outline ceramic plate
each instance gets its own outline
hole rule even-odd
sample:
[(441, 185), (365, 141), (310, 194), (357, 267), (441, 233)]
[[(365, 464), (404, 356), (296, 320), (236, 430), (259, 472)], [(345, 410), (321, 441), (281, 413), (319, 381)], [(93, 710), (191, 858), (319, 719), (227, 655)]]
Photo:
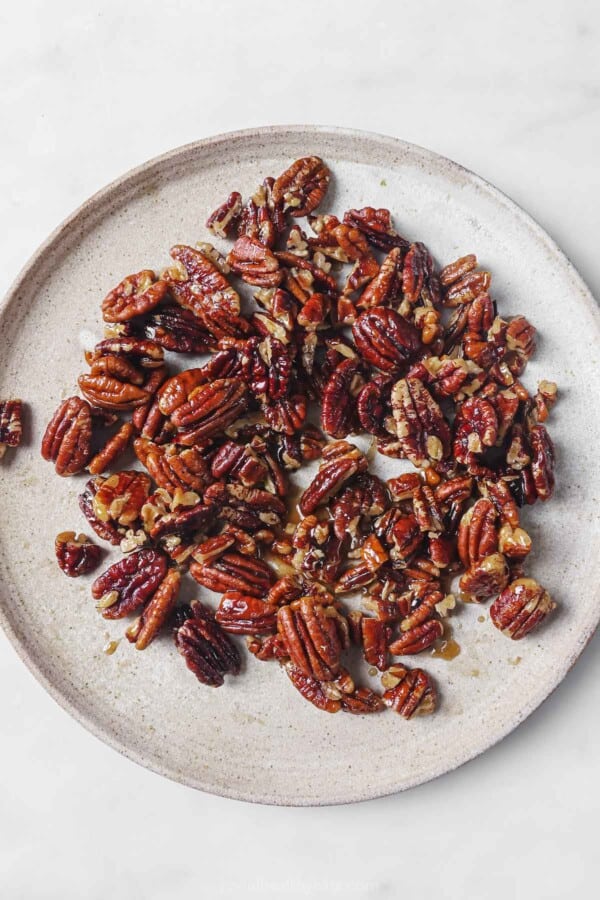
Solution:
[[(564, 255), (535, 222), (504, 195), (455, 163), (396, 139), (330, 128), (278, 127), (225, 135), (180, 148), (136, 169), (91, 198), (48, 239), (24, 270), (1, 307), (0, 396), (20, 396), (28, 403), (25, 445), (1, 463), (0, 589), (3, 624), (23, 659), (56, 700), (93, 733), (140, 764), (193, 787), (231, 797), (275, 804), (327, 804), (365, 799), (405, 789), (453, 769), (491, 746), (526, 718), (558, 684), (584, 648), (599, 618), (596, 494), (589, 478), (596, 477), (598, 436), (593, 404), (600, 393), (597, 359), (598, 318), (589, 291)], [(45, 423), (62, 398), (74, 393), (77, 375), (83, 370), (82, 346), (101, 333), (99, 301), (126, 273), (167, 264), (171, 244), (206, 239), (205, 216), (234, 188), (247, 197), (265, 175), (280, 173), (295, 157), (317, 153), (327, 161), (336, 176), (325, 207), (335, 213), (366, 205), (390, 207), (400, 233), (426, 242), (439, 262), (473, 251), (493, 274), (493, 293), (503, 315), (523, 313), (539, 328), (539, 348), (523, 379), (531, 389), (542, 376), (559, 382), (560, 400), (549, 422), (558, 454), (558, 489), (551, 503), (526, 510), (523, 520), (535, 543), (529, 569), (559, 601), (560, 609), (547, 626), (519, 643), (510, 642), (491, 626), (485, 606), (465, 605), (452, 622), (461, 653), (453, 660), (418, 658), (437, 680), (442, 700), (436, 715), (407, 722), (391, 713), (367, 717), (323, 714), (299, 697), (279, 667), (246, 657), (243, 675), (217, 691), (199, 685), (178, 656), (168, 635), (140, 654), (123, 640), (112, 657), (102, 652), (106, 639), (121, 637), (124, 624), (104, 622), (89, 597), (89, 579), (67, 580), (55, 564), (53, 537), (64, 529), (89, 530), (76, 505), (85, 477), (58, 479), (38, 451)], [(400, 464), (378, 458), (374, 470), (384, 475), (399, 471)]]

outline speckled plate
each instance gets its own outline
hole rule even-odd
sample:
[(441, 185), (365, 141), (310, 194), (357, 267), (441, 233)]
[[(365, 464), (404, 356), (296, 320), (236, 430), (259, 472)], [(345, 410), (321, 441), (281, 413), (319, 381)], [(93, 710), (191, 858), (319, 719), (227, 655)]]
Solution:
[[(600, 393), (597, 357), (598, 317), (587, 287), (559, 249), (535, 222), (504, 195), (462, 167), (425, 150), (391, 138), (350, 131), (315, 127), (276, 127), (219, 136), (175, 150), (131, 172), (91, 198), (54, 233), (29, 262), (0, 308), (0, 396), (20, 396), (28, 403), (24, 446), (1, 463), (0, 584), (2, 622), (22, 658), (55, 699), (93, 733), (138, 763), (190, 786), (230, 797), (275, 804), (326, 804), (359, 800), (402, 790), (447, 772), (485, 750), (522, 722), (555, 688), (581, 652), (599, 620), (597, 506), (597, 420), (593, 403)], [(462, 651), (455, 659), (418, 658), (437, 680), (442, 702), (436, 715), (407, 722), (389, 712), (373, 717), (327, 716), (302, 700), (276, 664), (263, 664), (246, 656), (242, 676), (216, 691), (200, 686), (181, 661), (167, 635), (140, 654), (123, 640), (112, 657), (101, 650), (107, 639), (121, 637), (124, 623), (106, 623), (89, 598), (89, 579), (67, 580), (57, 568), (53, 552), (54, 535), (65, 529), (88, 530), (76, 504), (85, 476), (60, 480), (38, 454), (43, 427), (60, 400), (73, 392), (82, 363), (81, 343), (101, 333), (99, 301), (126, 273), (166, 264), (171, 244), (205, 239), (204, 218), (234, 188), (248, 195), (265, 175), (280, 173), (295, 157), (317, 153), (326, 159), (336, 176), (326, 204), (333, 212), (366, 205), (390, 207), (400, 232), (425, 241), (441, 262), (473, 250), (494, 275), (493, 293), (503, 314), (525, 313), (539, 329), (539, 349), (524, 378), (531, 388), (542, 376), (559, 382), (561, 397), (550, 422), (558, 453), (558, 489), (552, 503), (526, 510), (524, 519), (535, 546), (529, 567), (559, 601), (561, 609), (541, 631), (518, 643), (510, 642), (491, 626), (485, 606), (465, 605), (453, 620), (454, 636)], [(400, 466), (379, 457), (374, 469), (385, 476)]]

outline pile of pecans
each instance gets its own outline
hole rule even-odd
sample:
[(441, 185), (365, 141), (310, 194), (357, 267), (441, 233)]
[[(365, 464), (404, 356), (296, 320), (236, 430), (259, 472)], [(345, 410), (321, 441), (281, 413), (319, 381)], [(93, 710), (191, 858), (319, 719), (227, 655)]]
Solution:
[[(106, 335), (85, 358), (90, 370), (79, 378), (80, 393), (63, 401), (46, 429), (41, 452), (63, 476), (87, 470), (92, 476), (80, 497), (81, 510), (97, 536), (122, 549), (124, 556), (94, 581), (91, 593), (106, 620), (136, 615), (125, 636), (141, 651), (167, 625), (174, 627), (175, 645), (201, 683), (218, 686), (240, 670), (239, 648), (228, 635), (245, 635), (249, 651), (259, 660), (279, 660), (296, 689), (320, 710), (370, 714), (388, 706), (406, 718), (433, 711), (437, 693), (428, 673), (405, 662), (441, 640), (457, 600), (480, 602), (492, 598), (491, 622), (510, 638), (519, 639), (540, 623), (555, 605), (545, 590), (522, 570), (532, 542), (520, 523), (519, 507), (549, 499), (554, 489), (553, 448), (544, 423), (556, 398), (556, 384), (542, 381), (533, 397), (519, 380), (535, 347), (535, 330), (525, 317), (501, 318), (489, 293), (491, 277), (470, 254), (438, 271), (427, 247), (397, 234), (388, 209), (351, 209), (342, 217), (315, 213), (330, 184), (330, 171), (318, 156), (299, 159), (276, 179), (268, 178), (245, 203), (236, 191), (208, 218), (207, 226), (218, 238), (234, 240), (226, 258), (209, 243), (171, 248), (172, 264), (158, 277), (149, 269), (126, 277), (101, 303)], [(56, 538), (57, 561), (68, 576), (80, 575), (98, 566), (101, 549), (84, 536), (65, 531)], [(369, 472), (369, 457), (345, 438), (363, 432), (373, 435), (373, 450), (415, 467), (385, 482)], [(358, 644), (371, 671), (382, 672), (382, 692), (356, 684), (343, 662), (350, 643)], [(216, 610), (197, 600), (187, 607), (177, 603), (183, 573), (221, 597)], [(290, 502), (289, 474), (320, 458), (319, 470), (296, 504)], [(164, 353), (211, 354), (204, 364), (173, 373)], [(116, 468), (117, 460), (132, 447), (144, 470)], [(343, 597), (361, 591), (362, 609), (351, 609)], [(252, 301), (239, 293), (240, 281), (255, 288)], [(308, 421), (310, 411), (320, 411), (320, 429)], [(452, 579), (459, 579), (455, 595), (448, 591)]]

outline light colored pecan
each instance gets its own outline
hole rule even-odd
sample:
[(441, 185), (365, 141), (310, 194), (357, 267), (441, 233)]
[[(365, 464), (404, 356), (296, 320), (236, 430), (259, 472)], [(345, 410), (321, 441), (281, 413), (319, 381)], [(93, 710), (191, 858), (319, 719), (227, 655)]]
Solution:
[(192, 616), (184, 621), (175, 632), (175, 643), (178, 650), (184, 658), (187, 666), (196, 676), (200, 682), (206, 685), (216, 687), (223, 685), (225, 674), (239, 675), (241, 663), (237, 648), (215, 620), (212, 610), (195, 600), (191, 605)]
[(135, 274), (128, 276), (107, 295), (101, 305), (104, 322), (123, 322), (147, 313), (156, 307), (164, 298), (168, 291), (168, 284), (164, 281), (156, 279), (155, 273), (151, 270), (143, 270)]
[(134, 425), (128, 422), (123, 424), (119, 430), (108, 440), (104, 446), (92, 459), (87, 467), (89, 472), (94, 475), (98, 475), (105, 471), (114, 464), (118, 457), (124, 453), (134, 435), (136, 430)]
[(514, 640), (519, 640), (540, 624), (557, 605), (546, 590), (533, 579), (529, 578), (518, 578), (510, 583), (502, 592), (492, 604), (490, 608), (490, 616), (494, 625), (504, 634)]
[(295, 217), (306, 216), (313, 212), (321, 202), (327, 190), (331, 175), (330, 171), (319, 157), (314, 156), (299, 158), (275, 180), (272, 191), (273, 200), (276, 204), (280, 204)]
[(555, 405), (558, 394), (558, 389), (556, 383), (547, 380), (543, 380), (538, 383), (538, 388), (534, 400), (534, 410), (535, 420), (534, 424), (542, 423), (546, 421), (548, 417), (550, 409)]
[(229, 590), (224, 593), (221, 599), (215, 615), (217, 621), (225, 631), (235, 634), (254, 635), (274, 633), (276, 626), (277, 608), (254, 596), (239, 591)]
[(136, 650), (145, 650), (158, 634), (169, 618), (175, 606), (180, 587), (181, 575), (177, 570), (172, 568), (167, 573), (143, 611), (141, 615), (126, 632), (126, 638), (135, 645)]
[(240, 275), (246, 283), (262, 287), (276, 287), (281, 283), (283, 276), (278, 259), (269, 248), (256, 239), (244, 234), (237, 239), (227, 257), (227, 262), (233, 272)]
[(125, 557), (111, 566), (93, 582), (91, 590), (98, 607), (105, 618), (115, 619), (127, 616), (150, 599), (162, 581), (167, 571), (167, 559), (165, 555), (153, 549), (143, 549)]
[(240, 194), (234, 191), (230, 193), (226, 201), (214, 210), (208, 218), (205, 224), (207, 228), (217, 236), (223, 238), (229, 237), (236, 227), (236, 221), (242, 209), (242, 199)]
[(363, 453), (356, 447), (344, 441), (339, 441), (328, 446), (323, 454), (324, 459), (316, 475), (301, 497), (299, 505), (303, 515), (307, 515), (315, 511), (317, 507), (326, 503), (337, 493), (349, 479), (368, 468), (368, 463)]
[(411, 324), (393, 309), (377, 306), (363, 312), (358, 318), (353, 327), (353, 335), (358, 350), (364, 359), (384, 372), (397, 374), (408, 365), (421, 348), (418, 331)]
[(245, 411), (248, 405), (248, 393), (244, 384), (238, 379), (218, 379), (209, 384), (202, 384), (192, 390), (186, 401), (171, 414), (171, 420), (176, 427), (185, 427), (194, 426), (196, 441), (221, 432)]
[(123, 411), (131, 409), (146, 403), (149, 398), (145, 390), (141, 387), (129, 382), (122, 381), (110, 375), (96, 374), (81, 374), (78, 379), (79, 388), (88, 401), (96, 406), (112, 410)]
[(358, 423), (357, 410), (357, 397), (364, 385), (363, 365), (359, 359), (346, 359), (337, 366), (327, 383), (322, 397), (321, 426), (326, 433), (337, 439), (344, 438), (349, 433), (357, 430)]
[(462, 516), (458, 531), (458, 554), (464, 567), (468, 568), (474, 563), (495, 552), (498, 548), (497, 511), (490, 499), (481, 498)]
[(510, 578), (510, 570), (506, 559), (502, 553), (496, 552), (473, 563), (461, 577), (459, 585), (462, 592), (478, 600), (485, 599), (496, 595), (506, 587)]
[(55, 552), (58, 564), (62, 571), (70, 577), (76, 577), (91, 572), (98, 564), (102, 554), (101, 548), (88, 539), (85, 535), (67, 531), (59, 533), (55, 540)]
[(45, 431), (41, 446), (41, 453), (44, 459), (54, 462), (57, 475), (70, 476), (83, 470), (91, 455), (92, 418), (90, 404), (77, 397), (70, 397), (62, 402), (54, 414)]
[(398, 380), (392, 389), (391, 398), (393, 416), (400, 450), (416, 467), (424, 467), (448, 457), (451, 442), (450, 429), (438, 405), (421, 381), (415, 377)]
[(92, 501), (94, 515), (102, 523), (112, 522), (116, 525), (130, 526), (139, 520), (142, 508), (150, 493), (151, 487), (151, 480), (145, 473), (133, 470), (118, 472), (104, 479), (96, 479), (96, 491)]
[(197, 582), (205, 587), (216, 592), (221, 593), (232, 590), (259, 598), (264, 597), (268, 591), (273, 581), (273, 573), (267, 563), (259, 559), (253, 559), (241, 554), (228, 551), (210, 563), (199, 563), (194, 560), (190, 566), (190, 573)]
[(409, 246), (409, 242), (397, 233), (393, 227), (389, 210), (381, 208), (366, 207), (362, 209), (351, 209), (345, 213), (343, 219), (344, 223), (351, 225), (364, 233), (371, 244), (380, 249), (388, 251), (395, 247), (405, 252)]
[(17, 447), (20, 443), (22, 436), (22, 409), (23, 405), (21, 399), (10, 399), (8, 400), (0, 400), (0, 460), (3, 456), (7, 447)]
[(408, 720), (414, 716), (432, 714), (435, 708), (437, 700), (435, 688), (428, 674), (419, 668), (411, 670), (403, 666), (395, 665), (381, 678), (385, 686), (389, 686), (383, 695), (383, 703)]
[(285, 606), (279, 608), (277, 614), (277, 627), (292, 663), (306, 675), (322, 682), (333, 680), (340, 670), (340, 659), (341, 653), (348, 643), (348, 629), (347, 622), (335, 605), (323, 603), (320, 597), (305, 596)]

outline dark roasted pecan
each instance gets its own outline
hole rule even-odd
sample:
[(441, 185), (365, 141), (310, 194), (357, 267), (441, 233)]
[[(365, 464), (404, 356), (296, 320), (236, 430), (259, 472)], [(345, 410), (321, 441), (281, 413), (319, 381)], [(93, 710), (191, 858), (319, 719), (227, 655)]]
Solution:
[(316, 475), (301, 497), (299, 505), (303, 515), (308, 515), (335, 495), (349, 479), (360, 472), (366, 471), (368, 464), (365, 456), (359, 449), (344, 441), (339, 441), (327, 446), (323, 452), (323, 461)]
[(167, 559), (165, 555), (153, 549), (143, 549), (127, 556), (113, 565), (97, 578), (92, 585), (92, 595), (105, 618), (115, 619), (127, 616), (151, 598), (166, 574), (167, 568)]
[[(149, 533), (152, 538), (157, 540), (173, 534), (181, 535), (198, 531), (214, 521), (214, 512), (212, 508), (200, 502), (196, 494), (190, 491), (188, 495), (191, 501), (189, 505), (181, 505), (170, 511), (157, 516), (153, 521), (149, 529)], [(151, 513), (144, 507), (143, 511), (146, 515), (144, 524), (152, 518)], [(183, 493), (184, 499), (187, 494)]]
[(295, 217), (305, 216), (313, 212), (321, 202), (327, 190), (331, 175), (329, 170), (322, 160), (317, 156), (299, 158), (275, 180), (272, 190), (273, 202), (281, 205)]
[(365, 520), (381, 515), (389, 506), (389, 498), (385, 485), (375, 476), (368, 473), (358, 475), (351, 484), (347, 484), (337, 495), (331, 506), (334, 534), (342, 540), (347, 534), (356, 539), (360, 532), (360, 524)]
[(415, 378), (406, 378), (399, 381), (394, 385), (391, 395), (392, 409), (400, 451), (416, 466), (421, 467), (440, 461), (449, 455), (451, 442), (450, 429), (438, 405), (421, 381)]
[(216, 348), (215, 338), (209, 333), (195, 314), (191, 311), (180, 306), (168, 304), (162, 307), (145, 317), (141, 327), (144, 335), (170, 352), (200, 354)]
[(519, 578), (508, 585), (491, 605), (490, 610), (490, 616), (494, 625), (504, 634), (514, 640), (520, 639), (540, 624), (557, 605), (545, 589), (532, 578)]
[(337, 577), (342, 563), (342, 553), (344, 541), (333, 534), (329, 522), (321, 522), (314, 516), (308, 515), (297, 524), (293, 538), (294, 554), (292, 558), (292, 563), (297, 570), (312, 579), (329, 584), (333, 583)]
[(283, 205), (281, 201), (275, 202), (273, 196), (274, 179), (267, 177), (247, 202), (240, 214), (237, 232), (239, 236), (246, 235), (257, 240), (266, 247), (273, 248), (278, 236), (285, 229), (285, 219), (283, 211)]
[(358, 350), (365, 360), (385, 372), (396, 374), (403, 370), (419, 351), (421, 346), (418, 333), (414, 327), (398, 313), (386, 307), (375, 307), (364, 312), (359, 316), (353, 327), (353, 335)]
[(175, 645), (184, 658), (188, 667), (196, 676), (201, 683), (216, 687), (223, 685), (225, 674), (239, 675), (241, 663), (237, 648), (215, 620), (212, 610), (195, 600), (191, 605), (193, 616), (185, 620), (175, 632)]
[(143, 270), (126, 278), (108, 294), (102, 303), (102, 310), (104, 321), (109, 322), (123, 322), (147, 313), (156, 307), (164, 298), (168, 290), (168, 285), (165, 281), (156, 279), (155, 273), (151, 270)]
[(306, 596), (285, 606), (279, 608), (277, 614), (277, 626), (291, 660), (303, 673), (322, 682), (333, 680), (340, 670), (340, 658), (342, 650), (348, 645), (348, 629), (347, 622), (335, 605), (324, 603), (322, 597)]
[(101, 548), (88, 539), (82, 534), (76, 536), (75, 532), (62, 532), (55, 538), (55, 549), (58, 565), (65, 574), (71, 577), (77, 577), (93, 570), (99, 563), (102, 553)]
[(61, 403), (49, 423), (42, 439), (41, 452), (44, 459), (54, 462), (57, 474), (64, 476), (74, 475), (84, 469), (91, 455), (92, 415), (90, 406), (86, 401), (76, 397), (71, 397)]
[(419, 375), (437, 397), (444, 398), (452, 398), (459, 400), (473, 393), (481, 387), (485, 376), (482, 369), (470, 360), (460, 358), (440, 357), (433, 357), (423, 360), (418, 364), (419, 370)]
[(223, 594), (216, 613), (216, 620), (225, 631), (236, 634), (252, 635), (267, 634), (275, 631), (277, 620), (277, 607), (271, 605), (263, 600), (256, 597), (239, 591), (229, 590)]
[(242, 200), (241, 195), (237, 192), (232, 192), (224, 203), (222, 204), (213, 211), (205, 223), (207, 228), (217, 236), (223, 238), (229, 237), (236, 227), (236, 221), (242, 209)]
[(258, 598), (264, 597), (268, 591), (274, 579), (272, 570), (265, 562), (259, 559), (252, 559), (244, 555), (233, 552), (227, 552), (211, 563), (200, 563), (195, 560), (190, 564), (190, 573), (197, 582), (216, 592), (237, 591)]
[(426, 299), (437, 304), (439, 300), (439, 286), (433, 272), (433, 263), (432, 258), (426, 246), (421, 241), (410, 245), (404, 259), (402, 281), (404, 299), (411, 305), (415, 304), (421, 299)]
[(461, 577), (459, 585), (462, 592), (478, 600), (486, 599), (497, 594), (504, 589), (508, 583), (510, 576), (510, 571), (506, 559), (502, 553), (493, 553), (473, 563)]
[(265, 419), (273, 430), (290, 436), (295, 434), (304, 424), (306, 417), (306, 398), (300, 394), (293, 395), (268, 404), (263, 409)]
[(366, 207), (362, 209), (352, 209), (346, 212), (343, 219), (344, 223), (351, 225), (363, 232), (371, 244), (383, 250), (389, 250), (396, 248), (406, 251), (410, 245), (408, 241), (395, 232), (393, 227), (389, 210), (385, 209), (375, 209), (371, 207)]
[(278, 260), (270, 250), (258, 240), (245, 234), (237, 239), (227, 257), (227, 261), (232, 271), (240, 275), (246, 283), (262, 287), (276, 287), (281, 283), (283, 276)]
[(284, 503), (270, 492), (255, 488), (248, 488), (241, 484), (226, 484), (218, 482), (209, 487), (204, 494), (204, 502), (215, 506), (216, 516), (240, 528), (253, 532), (259, 531), (267, 527), (276, 527), (282, 524), (286, 515), (286, 508)]
[(401, 250), (396, 247), (390, 251), (383, 261), (376, 276), (372, 279), (362, 292), (357, 305), (363, 309), (381, 306), (393, 306), (400, 302), (402, 295), (402, 272), (403, 264)]
[(108, 440), (104, 446), (92, 459), (87, 467), (89, 472), (94, 475), (100, 474), (108, 469), (128, 447), (136, 431), (135, 426), (131, 423), (124, 423), (118, 431)]
[(357, 413), (361, 426), (369, 433), (381, 437), (389, 437), (389, 432), (385, 425), (386, 421), (391, 418), (391, 392), (394, 380), (382, 375), (376, 375), (362, 388), (357, 398)]
[(176, 569), (170, 569), (167, 573), (154, 594), (135, 623), (126, 632), (126, 636), (129, 641), (135, 644), (136, 650), (144, 650), (152, 642), (169, 618), (175, 606), (180, 585), (181, 575)]
[(328, 381), (322, 396), (321, 426), (326, 433), (337, 439), (343, 438), (352, 431), (356, 431), (358, 426), (357, 405), (357, 397), (364, 384), (363, 365), (359, 359), (346, 359), (338, 365)]
[(403, 666), (395, 665), (383, 677), (387, 689), (383, 695), (383, 703), (407, 719), (413, 716), (430, 714), (434, 711), (436, 704), (436, 694), (434, 686), (429, 676), (421, 669), (410, 670)]
[(9, 400), (0, 400), (0, 460), (5, 452), (7, 447), (15, 447), (19, 445), (22, 435), (22, 401), (18, 399), (13, 399)]
[(215, 479), (229, 478), (238, 481), (246, 487), (252, 487), (265, 482), (269, 475), (269, 470), (266, 464), (259, 458), (250, 445), (239, 444), (233, 441), (226, 441), (217, 452), (211, 461), (211, 473)]

